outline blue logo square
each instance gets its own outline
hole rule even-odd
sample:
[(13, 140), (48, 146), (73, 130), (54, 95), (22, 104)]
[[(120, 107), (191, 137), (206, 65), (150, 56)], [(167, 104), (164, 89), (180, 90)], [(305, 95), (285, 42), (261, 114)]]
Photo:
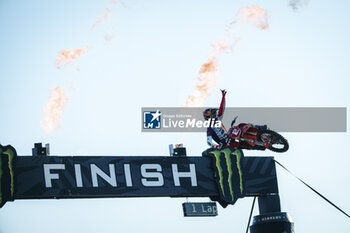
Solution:
[(157, 111), (144, 111), (143, 114), (143, 128), (146, 129), (160, 129), (161, 127), (161, 113), (158, 109)]

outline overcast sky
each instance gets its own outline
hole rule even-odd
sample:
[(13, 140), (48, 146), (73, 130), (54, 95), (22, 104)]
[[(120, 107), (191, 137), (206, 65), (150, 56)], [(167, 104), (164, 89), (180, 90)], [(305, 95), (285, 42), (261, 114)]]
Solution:
[[(51, 155), (168, 155), (168, 144), (183, 142), (190, 156), (199, 156), (206, 147), (206, 133), (141, 133), (141, 107), (180, 107), (193, 92), (201, 65), (208, 60), (212, 49), (211, 44), (223, 36), (228, 24), (236, 19), (236, 12), (242, 7), (257, 5), (264, 9), (268, 16), (268, 29), (260, 30), (250, 25), (234, 25), (231, 39), (240, 38), (233, 51), (219, 57), (219, 78), (213, 93), (204, 103), (208, 106), (219, 106), (221, 88), (227, 89), (227, 107), (350, 107), (350, 95), (348, 90), (350, 82), (350, 29), (349, 1), (299, 1), (299, 9), (293, 9), (287, 0), (281, 1), (135, 1), (47, 1), (1, 0), (0, 5), (0, 141), (2, 145), (12, 144), (20, 155), (30, 155), (34, 142), (51, 143)], [(183, 218), (181, 203), (186, 199), (156, 198), (118, 199), (48, 200), (25, 200), (8, 203), (0, 210), (0, 233), (34, 233), (144, 232), (244, 232), (248, 219), (252, 198), (239, 199), (234, 206), (219, 209), (219, 216), (214, 218)], [(282, 155), (267, 151), (261, 152), (248, 151), (246, 155), (274, 156), (283, 164), (349, 213), (350, 209), (349, 167), (350, 159), (348, 149), (350, 134), (346, 133), (283, 133), (290, 143), (290, 150)], [(279, 187), (283, 211), (289, 212), (294, 220), (296, 232), (350, 232), (350, 220), (284, 171), (278, 168)], [(40, 124), (44, 116), (43, 110), (50, 97), (50, 91), (58, 86), (64, 90), (68, 99), (58, 129), (47, 135)], [(87, 51), (80, 58), (58, 69), (55, 65), (59, 50), (82, 48)], [(202, 201), (208, 199), (192, 199)]]

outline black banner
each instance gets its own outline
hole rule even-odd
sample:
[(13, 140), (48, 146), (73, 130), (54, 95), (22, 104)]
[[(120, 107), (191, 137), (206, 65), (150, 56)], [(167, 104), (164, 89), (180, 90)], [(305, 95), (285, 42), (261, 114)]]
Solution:
[(25, 156), (19, 157), (16, 169), (17, 174), (16, 179), (16, 198), (30, 198), (34, 197), (43, 198), (106, 197), (134, 197), (171, 196), (190, 196), (201, 197), (217, 195), (217, 189), (214, 180), (213, 172), (210, 161), (197, 157), (172, 157), (150, 156), (77, 156), (73, 157), (53, 156), (40, 156), (30, 157)]
[[(13, 196), (3, 200), (24, 199), (67, 198), (77, 198), (122, 197), (158, 197), (162, 196), (177, 197), (205, 197), (220, 198), (219, 188), (216, 182), (215, 169), (212, 163), (212, 158), (208, 157), (138, 156), (17, 156), (14, 168), (14, 185), (12, 186), (2, 178), (1, 183), (2, 190), (13, 190)], [(245, 174), (240, 178), (233, 178), (231, 185), (244, 184), (244, 196), (259, 195), (278, 192), (275, 165), (272, 157), (242, 157), (240, 161), (242, 174)], [(4, 169), (2, 177), (11, 177), (10, 169)], [(233, 169), (237, 169), (236, 164)]]

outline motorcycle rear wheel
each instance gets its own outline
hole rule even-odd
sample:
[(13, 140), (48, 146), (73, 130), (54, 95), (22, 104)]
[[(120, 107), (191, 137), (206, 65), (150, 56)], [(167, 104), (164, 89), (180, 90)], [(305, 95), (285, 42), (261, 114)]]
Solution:
[(257, 135), (257, 140), (262, 141), (260, 142), (265, 142), (269, 143), (269, 146), (266, 148), (272, 151), (280, 153), (285, 152), (289, 149), (289, 145), (287, 140), (281, 135), (274, 131), (270, 130), (259, 130), (258, 134)]

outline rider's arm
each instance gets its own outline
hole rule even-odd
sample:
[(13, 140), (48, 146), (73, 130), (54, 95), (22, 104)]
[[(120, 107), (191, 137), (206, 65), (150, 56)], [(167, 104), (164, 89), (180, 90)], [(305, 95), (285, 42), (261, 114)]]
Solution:
[(223, 116), (225, 108), (225, 100), (226, 90), (221, 90), (222, 94), (222, 97), (219, 110), (218, 113), (218, 117), (220, 120)]

